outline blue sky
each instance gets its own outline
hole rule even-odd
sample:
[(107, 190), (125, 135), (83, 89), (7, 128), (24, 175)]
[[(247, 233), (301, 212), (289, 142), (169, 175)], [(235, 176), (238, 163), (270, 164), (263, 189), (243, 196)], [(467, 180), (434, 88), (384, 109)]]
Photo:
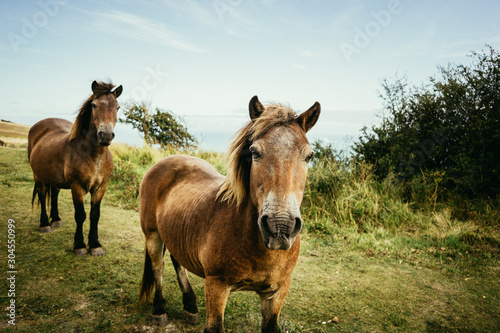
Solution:
[[(297, 111), (305, 110), (318, 100), (322, 106), (322, 114), (317, 125), (309, 134), (310, 139), (327, 139), (338, 145), (358, 137), (360, 128), (376, 123), (381, 104), (378, 92), (381, 80), (394, 78), (396, 74), (408, 76), (410, 82), (418, 85), (437, 73), (437, 66), (452, 63), (470, 63), (470, 51), (481, 51), (487, 43), (496, 49), (500, 49), (500, 1), (411, 1), (407, 0), (371, 1), (331, 1), (239, 0), (87, 1), (65, 0), (11, 1), (0, 2), (0, 89), (2, 96), (0, 118), (30, 125), (46, 117), (59, 117), (73, 120), (77, 109), (89, 95), (92, 80), (110, 80), (125, 87), (120, 102), (131, 100), (145, 100), (183, 117), (190, 132), (200, 139), (203, 148), (223, 151), (232, 136), (248, 118), (247, 104), (252, 96), (258, 95), (262, 102), (277, 102), (288, 104)], [(140, 144), (138, 133), (121, 124), (117, 129), (117, 141)]]

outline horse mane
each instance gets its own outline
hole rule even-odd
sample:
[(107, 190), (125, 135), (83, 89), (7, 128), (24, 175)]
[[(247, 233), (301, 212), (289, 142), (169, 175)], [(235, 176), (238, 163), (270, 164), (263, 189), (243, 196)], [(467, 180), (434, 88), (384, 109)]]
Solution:
[(252, 157), (249, 149), (253, 142), (261, 137), (275, 126), (283, 126), (293, 121), (297, 118), (297, 114), (290, 108), (279, 104), (269, 104), (259, 117), (249, 122), (236, 133), (227, 153), (228, 165), (228, 170), (226, 178), (217, 195), (223, 201), (227, 201), (230, 203), (235, 203), (238, 208), (246, 198), (249, 190), (250, 172)]
[(82, 135), (82, 131), (88, 129), (90, 124), (92, 112), (92, 101), (97, 98), (101, 97), (103, 95), (110, 94), (115, 86), (110, 82), (106, 83), (98, 81), (97, 84), (92, 86), (93, 94), (83, 103), (78, 112), (78, 114), (70, 130), (69, 135), (69, 141), (74, 140)]

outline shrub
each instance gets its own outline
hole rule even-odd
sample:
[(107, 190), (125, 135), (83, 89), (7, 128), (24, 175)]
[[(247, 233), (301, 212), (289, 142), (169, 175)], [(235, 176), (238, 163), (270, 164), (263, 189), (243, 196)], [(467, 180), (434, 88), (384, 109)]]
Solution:
[(497, 148), (500, 137), (500, 61), (500, 54), (490, 47), (488, 52), (471, 54), (473, 60), (471, 65), (451, 65), (439, 68), (440, 77), (431, 77), (428, 85), (420, 87), (409, 87), (406, 78), (397, 78), (394, 83), (383, 80), (381, 97), (384, 102), (381, 124), (370, 129), (364, 128), (358, 142), (353, 146), (358, 158), (376, 166), (375, 173), (380, 178), (386, 177), (389, 173), (396, 173), (401, 181), (410, 182), (424, 174), (424, 178), (438, 174), (439, 183), (448, 189), (471, 197), (500, 195), (500, 152)]
[(162, 149), (171, 148), (181, 149), (185, 150), (196, 145), (197, 141), (192, 135), (188, 133), (187, 128), (182, 124), (182, 120), (174, 115), (171, 111), (155, 108), (154, 112), (150, 111), (151, 105), (144, 103), (133, 103), (124, 109), (125, 119), (118, 119), (123, 123), (129, 123), (135, 128), (139, 130), (144, 137), (144, 139), (148, 145), (159, 144)]

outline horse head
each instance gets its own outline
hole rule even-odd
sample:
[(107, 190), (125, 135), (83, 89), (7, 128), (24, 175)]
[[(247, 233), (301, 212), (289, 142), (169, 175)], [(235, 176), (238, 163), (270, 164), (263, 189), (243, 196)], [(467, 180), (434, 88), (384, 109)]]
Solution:
[[(98, 143), (102, 146), (109, 146), (114, 137), (115, 137), (114, 130), (117, 120), (117, 113), (119, 106), (117, 99), (121, 94), (123, 90), (121, 85), (112, 91), (109, 90), (103, 94), (103, 86), (96, 81), (92, 83), (93, 98), (91, 103), (92, 111), (92, 120), (96, 130)], [(109, 87), (105, 87), (105, 89), (109, 89)]]
[[(288, 250), (301, 230), (303, 225), (300, 212), (300, 207), (303, 197), (307, 176), (308, 164), (313, 155), (313, 151), (305, 135), (315, 124), (320, 114), (320, 105), (317, 101), (312, 107), (298, 116), (289, 109), (279, 105), (271, 105), (264, 107), (255, 95), (250, 102), (249, 110), (254, 129), (253, 136), (248, 149), (251, 159), (249, 187), (250, 197), (258, 212), (258, 226), (265, 246), (270, 249), (277, 250)], [(279, 122), (270, 118), (283, 118)]]

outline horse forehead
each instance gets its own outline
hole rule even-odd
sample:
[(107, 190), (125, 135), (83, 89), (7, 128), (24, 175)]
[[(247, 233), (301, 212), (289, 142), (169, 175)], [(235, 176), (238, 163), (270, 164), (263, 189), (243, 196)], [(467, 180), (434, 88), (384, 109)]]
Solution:
[(299, 147), (305, 144), (307, 144), (307, 140), (304, 134), (300, 131), (300, 127), (298, 126), (279, 126), (271, 130), (263, 137), (267, 144), (275, 148), (274, 150), (278, 152), (288, 150)]
[(105, 94), (107, 95), (103, 95), (93, 101), (96, 102), (97, 102), (99, 106), (104, 108), (111, 107), (117, 104), (116, 98), (110, 94)]

